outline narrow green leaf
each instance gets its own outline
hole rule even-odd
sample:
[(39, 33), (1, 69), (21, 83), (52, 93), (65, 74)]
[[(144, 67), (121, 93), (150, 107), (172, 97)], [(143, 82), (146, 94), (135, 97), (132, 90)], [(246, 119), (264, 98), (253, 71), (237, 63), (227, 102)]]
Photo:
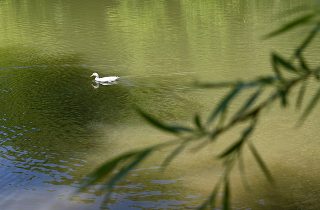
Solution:
[(311, 100), (307, 107), (305, 109), (299, 121), (302, 122), (306, 119), (313, 110), (319, 101), (320, 97), (320, 88), (319, 88), (314, 96)]
[(223, 200), (223, 210), (229, 210), (230, 208), (230, 192), (229, 181), (227, 181), (229, 180), (225, 181), (224, 191)]
[(214, 188), (212, 192), (206, 201), (202, 203), (202, 205), (197, 209), (202, 210), (204, 210), (208, 208), (209, 207), (210, 207), (209, 209), (215, 208), (215, 204), (217, 195), (220, 188), (220, 182), (218, 182)]
[(303, 54), (299, 54), (298, 56), (297, 54), (297, 59), (298, 57), (300, 67), (302, 67), (299, 69), (304, 71), (302, 72), (310, 72), (311, 70), (309, 66), (306, 62), (303, 56), (301, 55)]
[(259, 84), (269, 85), (274, 83), (277, 79), (276, 77), (272, 76), (261, 76), (263, 77), (259, 77), (257, 81)]
[(311, 42), (315, 37), (317, 33), (318, 33), (320, 28), (320, 24), (318, 23), (312, 30), (308, 35), (307, 37), (301, 45), (296, 51), (296, 56), (301, 56), (302, 52), (308, 47)]
[(140, 109), (138, 108), (136, 108), (137, 112), (147, 121), (151, 124), (159, 129), (160, 129), (164, 131), (173, 133), (177, 134), (183, 132), (189, 132), (193, 131), (193, 129), (186, 127), (175, 125), (169, 125), (164, 123), (152, 116), (146, 113)]
[(213, 141), (209, 139), (205, 139), (201, 141), (200, 142), (190, 149), (190, 151), (195, 153), (204, 148), (212, 142)]
[(242, 151), (238, 153), (238, 162), (239, 170), (241, 175), (244, 174), (245, 174), (245, 169), (242, 153)]
[(220, 115), (219, 122), (218, 120), (217, 128), (219, 128), (223, 126), (227, 118), (228, 111), (228, 107), (226, 107), (222, 112)]
[(217, 157), (219, 158), (223, 158), (229, 155), (235, 151), (240, 149), (244, 141), (243, 137), (242, 139), (241, 137), (240, 140), (239, 140), (228, 148), (222, 153)]
[(192, 132), (195, 130), (191, 128), (178, 125), (167, 125), (168, 127), (169, 128), (176, 131), (177, 133), (186, 132)]
[(300, 109), (300, 108), (302, 104), (306, 89), (306, 82), (304, 81), (301, 85), (298, 95), (296, 102), (296, 108), (299, 109)]
[(237, 85), (225, 96), (212, 113), (209, 117), (207, 122), (208, 124), (214, 121), (218, 115), (224, 111), (232, 100), (233, 100), (238, 93), (239, 93), (243, 86), (241, 85), (243, 84), (238, 84), (240, 85)]
[(201, 121), (200, 115), (196, 114), (194, 117), (194, 122), (196, 126), (198, 129), (198, 130), (203, 131), (204, 131), (204, 128)]
[(238, 150), (240, 150), (243, 144), (248, 138), (254, 129), (255, 125), (255, 121), (254, 123), (250, 123), (252, 124), (244, 130), (239, 140), (237, 141), (218, 156), (218, 158), (224, 158), (231, 154), (232, 153)]
[(279, 65), (277, 61), (276, 56), (275, 57), (274, 53), (271, 53), (271, 60), (273, 71), (275, 72), (275, 76), (278, 77), (276, 78), (283, 82), (284, 81), (285, 81), (279, 67)]
[(263, 38), (266, 39), (273, 37), (277, 35), (279, 35), (292, 29), (304, 23), (306, 23), (310, 21), (315, 15), (314, 13), (310, 13), (312, 14), (307, 14), (297, 18), (290, 22), (284, 25), (280, 28), (264, 36)]
[(242, 115), (250, 108), (251, 108), (251, 107), (260, 95), (262, 91), (262, 89), (260, 88), (250, 96), (243, 105), (234, 116), (235, 116), (234, 119), (235, 119)]
[(176, 147), (166, 158), (162, 163), (161, 166), (162, 168), (166, 168), (172, 161), (172, 160), (184, 150), (187, 145), (186, 141), (185, 143), (184, 141), (183, 143)]
[(296, 15), (297, 13), (304, 12), (309, 11), (307, 10), (313, 9), (308, 5), (298, 5), (298, 6), (291, 8), (285, 11), (280, 14), (279, 13), (279, 17), (287, 17), (292, 15)]
[(147, 149), (142, 151), (138, 154), (136, 154), (135, 158), (128, 164), (123, 167), (108, 181), (106, 183), (102, 188), (102, 190), (109, 190), (113, 188), (115, 184), (128, 174), (128, 173), (145, 159), (152, 151), (151, 149)]
[(260, 155), (253, 144), (250, 141), (249, 144), (249, 149), (250, 149), (252, 153), (255, 158), (256, 161), (260, 167), (266, 177), (271, 183), (273, 182), (273, 178), (270, 172)]
[(289, 93), (285, 90), (278, 90), (278, 92), (280, 99), (282, 107), (286, 107), (288, 103), (287, 98), (287, 94)]
[(242, 151), (241, 150), (238, 154), (238, 160), (237, 158), (238, 162), (239, 171), (241, 178), (243, 186), (244, 184), (245, 189), (250, 190), (250, 187), (247, 179), (246, 178), (246, 174), (244, 162), (242, 153), (244, 152)]
[(139, 153), (141, 151), (135, 151), (133, 152), (129, 152), (116, 157), (108, 161), (99, 167), (85, 178), (86, 179), (83, 179), (80, 185), (80, 190), (82, 190), (96, 182), (110, 174), (118, 165), (121, 162), (127, 160), (132, 157)]
[(274, 51), (272, 54), (273, 63), (278, 66), (279, 65), (284, 66), (287, 71), (291, 72), (296, 73), (298, 72), (294, 65), (290, 62), (285, 59), (276, 53)]

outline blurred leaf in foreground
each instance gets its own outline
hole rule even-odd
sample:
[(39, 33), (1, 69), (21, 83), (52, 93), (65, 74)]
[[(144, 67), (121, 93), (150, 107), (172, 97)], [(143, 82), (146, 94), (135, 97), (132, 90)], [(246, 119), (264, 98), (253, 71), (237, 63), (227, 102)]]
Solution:
[(173, 133), (178, 134), (182, 132), (191, 132), (194, 130), (190, 128), (177, 125), (169, 125), (165, 123), (164, 123), (147, 113), (138, 108), (136, 108), (137, 112), (147, 121), (154, 126), (164, 131)]
[(307, 14), (300, 17), (284, 25), (280, 28), (264, 36), (264, 39), (266, 39), (279, 35), (292, 29), (296, 27), (306, 23), (310, 21), (315, 15), (315, 13), (310, 13), (312, 14)]

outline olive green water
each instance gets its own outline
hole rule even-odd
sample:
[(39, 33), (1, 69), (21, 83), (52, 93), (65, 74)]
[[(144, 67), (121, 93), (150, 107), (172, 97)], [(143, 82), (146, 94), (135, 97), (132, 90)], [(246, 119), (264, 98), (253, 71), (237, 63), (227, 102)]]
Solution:
[[(262, 41), (260, 37), (289, 19), (278, 16), (281, 12), (302, 4), (310, 5), (312, 1), (223, 1), (153, 0), (149, 1), (85, 0), (44, 1), (2, 0), (0, 6), (0, 209), (57, 210), (99, 209), (103, 195), (94, 190), (78, 195), (71, 195), (78, 188), (77, 182), (104, 161), (122, 152), (146, 146), (173, 138), (145, 124), (132, 108), (134, 104), (168, 121), (190, 121), (195, 111), (205, 115), (221, 96), (222, 92), (194, 89), (189, 85), (196, 80), (215, 81), (252, 78), (256, 75), (267, 74), (270, 70), (268, 53), (273, 49), (286, 54), (301, 41), (306, 30), (302, 29), (270, 41)], [(298, 116), (294, 109), (282, 110), (277, 105), (266, 114), (254, 136), (258, 147), (277, 180), (277, 186), (270, 186), (265, 180), (252, 159), (248, 156), (248, 175), (252, 190), (246, 192), (236, 176), (232, 184), (233, 206), (237, 209), (319, 209), (320, 182), (318, 121), (320, 112), (315, 112), (301, 129), (294, 129), (294, 123)], [(177, 159), (164, 174), (157, 169), (166, 151), (159, 152), (117, 186), (110, 202), (103, 206), (109, 209), (182, 209), (195, 207), (208, 195), (215, 181), (222, 173), (213, 161), (212, 147), (199, 153), (187, 152)], [(117, 85), (96, 87), (89, 76), (95, 71), (103, 75), (117, 75), (122, 78)], [(309, 48), (310, 55), (319, 55), (319, 49)], [(237, 135), (232, 133), (227, 138)]]

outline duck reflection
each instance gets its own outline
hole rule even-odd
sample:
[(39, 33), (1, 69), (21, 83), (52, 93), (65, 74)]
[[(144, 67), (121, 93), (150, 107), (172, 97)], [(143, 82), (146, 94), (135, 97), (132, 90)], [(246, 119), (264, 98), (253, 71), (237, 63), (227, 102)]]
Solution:
[(105, 86), (109, 86), (118, 84), (118, 82), (117, 81), (109, 82), (98, 82), (94, 80), (93, 80), (92, 84), (91, 84), (93, 88), (97, 89), (97, 87), (98, 89), (100, 85)]

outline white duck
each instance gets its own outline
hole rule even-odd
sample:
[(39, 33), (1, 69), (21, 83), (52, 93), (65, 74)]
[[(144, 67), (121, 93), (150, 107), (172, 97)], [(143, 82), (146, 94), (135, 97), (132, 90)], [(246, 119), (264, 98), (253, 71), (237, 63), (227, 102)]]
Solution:
[(94, 73), (90, 76), (93, 77), (93, 76), (95, 77), (95, 81), (101, 83), (111, 83), (116, 81), (121, 77), (116, 76), (112, 76), (104, 77), (100, 78), (98, 74), (99, 73)]

